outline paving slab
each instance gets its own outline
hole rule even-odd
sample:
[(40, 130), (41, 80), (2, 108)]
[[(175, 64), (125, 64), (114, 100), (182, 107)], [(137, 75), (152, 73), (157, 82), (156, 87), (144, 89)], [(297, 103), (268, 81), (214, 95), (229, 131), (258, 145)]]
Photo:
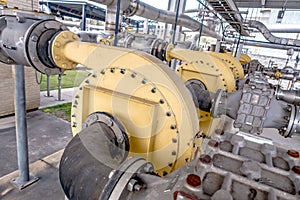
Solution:
[(73, 87), (75, 88), (70, 88), (62, 89), (61, 94), (61, 98), (62, 96), (63, 101), (59, 101), (57, 100), (58, 96), (58, 94), (57, 90), (51, 90), (50, 93), (53, 96), (49, 97), (46, 97), (47, 92), (46, 91), (40, 92), (40, 109), (43, 108), (58, 105), (70, 102), (72, 101), (73, 97), (74, 96), (77, 89), (77, 87)]
[(18, 176), (18, 172), (16, 171), (5, 176), (0, 178), (0, 199), (3, 200), (64, 200), (65, 196), (59, 182), (58, 168), (60, 159), (63, 152), (63, 149), (51, 155), (37, 161), (31, 164), (30, 167), (31, 174), (40, 179), (31, 185), (27, 187), (22, 190), (15, 188), (9, 181)]
[[(70, 123), (49, 114), (44, 113), (40, 111), (34, 111), (27, 114), (28, 143), (29, 157), (29, 162), (31, 163), (35, 161), (51, 154), (65, 147), (72, 137)], [(14, 116), (10, 116), (12, 117), (0, 118), (0, 177), (18, 169), (17, 162), (16, 144), (16, 140), (15, 125)]]

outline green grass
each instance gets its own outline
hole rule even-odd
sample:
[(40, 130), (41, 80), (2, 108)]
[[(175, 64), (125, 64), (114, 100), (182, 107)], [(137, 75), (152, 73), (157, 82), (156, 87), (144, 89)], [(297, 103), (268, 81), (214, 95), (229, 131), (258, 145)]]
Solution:
[[(84, 79), (88, 76), (89, 72), (85, 70), (67, 70), (63, 76), (62, 77), (62, 88), (69, 88), (78, 87)], [(58, 79), (58, 75), (53, 75), (55, 76), (50, 76), (50, 90), (55, 90), (57, 89)], [(47, 76), (43, 74), (44, 75), (41, 75), (42, 80), (40, 86), (40, 91), (46, 91), (47, 89)]]
[(71, 120), (71, 109), (72, 103), (66, 103), (64, 104), (58, 105), (41, 109), (42, 112), (43, 110), (43, 112), (51, 114), (57, 117), (65, 120), (70, 122)]

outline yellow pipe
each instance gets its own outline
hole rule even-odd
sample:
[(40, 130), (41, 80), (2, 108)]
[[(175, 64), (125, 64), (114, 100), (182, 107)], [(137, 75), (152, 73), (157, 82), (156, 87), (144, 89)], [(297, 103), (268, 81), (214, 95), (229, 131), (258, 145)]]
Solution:
[[(176, 71), (180, 78), (185, 82), (192, 80), (198, 80), (202, 82), (205, 86), (207, 90), (211, 92), (215, 92), (219, 89), (225, 90), (229, 92), (234, 92), (236, 87), (235, 86), (235, 81), (234, 76), (232, 70), (227, 63), (209, 54), (202, 52), (183, 49), (176, 49), (171, 45), (167, 47), (166, 58), (169, 62), (172, 59), (177, 59), (183, 61), (183, 64), (178, 67)], [(203, 130), (203, 133), (208, 136), (212, 134), (215, 126), (220, 122), (219, 119), (215, 119), (211, 118), (210, 113), (198, 109), (199, 122), (200, 126)]]
[(72, 108), (72, 130), (74, 134), (78, 133), (81, 129), (83, 123), (90, 114), (97, 112), (106, 112), (111, 114), (121, 121), (125, 128), (129, 138), (130, 148), (129, 156), (139, 156), (143, 157), (154, 164), (155, 168), (160, 175), (166, 174), (183, 166), (193, 158), (194, 152), (195, 135), (200, 131), (198, 120), (197, 112), (193, 105), (193, 102), (188, 91), (178, 76), (159, 60), (147, 54), (138, 53), (132, 50), (117, 48), (96, 44), (80, 42), (73, 33), (65, 31), (55, 37), (52, 47), (52, 56), (55, 63), (62, 68), (68, 68), (75, 64), (81, 64), (93, 70), (93, 74), (82, 83), (75, 97)]
[[(209, 55), (203, 52), (194, 51), (190, 50), (182, 49), (176, 49), (168, 48), (167, 51), (167, 59), (177, 59), (186, 62), (180, 66), (179, 65), (180, 72), (185, 70), (189, 70), (193, 77), (196, 73), (200, 79), (204, 81), (206, 86), (209, 91), (214, 92), (220, 89), (225, 90), (229, 92), (235, 92), (235, 82), (233, 74), (229, 68), (221, 61), (213, 58)], [(180, 74), (181, 77), (185, 80), (192, 77), (185, 77)]]

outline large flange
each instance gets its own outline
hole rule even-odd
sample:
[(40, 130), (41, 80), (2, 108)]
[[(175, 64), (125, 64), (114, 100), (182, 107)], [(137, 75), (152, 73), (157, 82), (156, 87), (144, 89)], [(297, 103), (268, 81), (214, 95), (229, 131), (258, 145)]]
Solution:
[(48, 47), (49, 45), (49, 41), (56, 33), (66, 29), (66, 27), (59, 22), (52, 19), (40, 21), (32, 25), (25, 35), (25, 46), (28, 47), (24, 49), (27, 61), (30, 65), (43, 74), (52, 75), (62, 74), (64, 72), (52, 63), (49, 57)]
[(69, 70), (73, 68), (78, 64), (74, 62), (73, 61), (68, 59), (65, 55), (64, 51), (64, 47), (67, 43), (76, 41), (80, 41), (80, 39), (76, 34), (69, 31), (62, 31), (57, 34), (51, 42), (51, 56), (53, 63), (54, 63), (60, 68), (64, 70)]
[(112, 171), (111, 175), (109, 180), (105, 186), (103, 191), (99, 199), (106, 200), (120, 199), (122, 193), (136, 190), (140, 190), (143, 186), (142, 187), (142, 182), (139, 182), (138, 174), (145, 173), (153, 173), (153, 166), (149, 161), (148, 163), (145, 159), (138, 157), (132, 157), (120, 165), (116, 170)]
[[(96, 123), (101, 123), (106, 125), (112, 131), (107, 131), (107, 137), (119, 148), (124, 150), (123, 154), (119, 160), (124, 160), (127, 158), (129, 149), (129, 142), (124, 126), (114, 117), (111, 114), (103, 112), (97, 112), (90, 114), (85, 121), (82, 126), (82, 130)], [(112, 133), (109, 136), (108, 133)], [(121, 156), (119, 155), (115, 155), (119, 157)]]
[(168, 46), (168, 42), (165, 41), (161, 39), (156, 39), (152, 42), (150, 50), (150, 54), (153, 55), (163, 61), (165, 61), (166, 49)]
[(165, 60), (169, 62), (170, 61), (171, 61), (173, 57), (170, 55), (170, 52), (175, 48), (173, 44), (168, 44), (170, 45), (167, 45), (165, 53)]
[(299, 122), (300, 115), (299, 114), (300, 112), (299, 108), (293, 105), (288, 105), (288, 106), (287, 110), (291, 113), (290, 115), (290, 119), (288, 124), (287, 127), (283, 128), (284, 129), (279, 130), (279, 134), (286, 138), (288, 137), (292, 137), (293, 134), (297, 132), (297, 130)]

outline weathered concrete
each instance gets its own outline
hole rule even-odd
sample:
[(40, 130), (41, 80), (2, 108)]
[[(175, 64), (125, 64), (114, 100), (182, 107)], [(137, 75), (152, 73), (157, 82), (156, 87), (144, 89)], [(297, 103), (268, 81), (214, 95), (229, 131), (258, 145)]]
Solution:
[[(29, 159), (30, 163), (49, 155), (65, 147), (67, 143), (72, 137), (70, 125), (69, 123), (65, 121), (48, 114), (44, 113), (40, 111), (34, 111), (27, 114), (28, 137), (29, 155)], [(0, 177), (13, 171), (17, 170), (16, 141), (14, 116), (0, 119), (0, 162)]]
[(0, 199), (3, 200), (55, 200), (64, 200), (64, 193), (60, 185), (58, 175), (58, 169), (59, 163), (63, 150), (61, 150), (49, 156), (39, 160), (35, 162), (30, 165), (30, 170), (34, 176), (39, 178), (38, 182), (31, 185), (22, 190), (16, 189), (10, 182), (10, 180), (18, 176), (18, 172), (16, 171), (5, 176), (0, 179)]
[(72, 101), (73, 97), (74, 96), (77, 89), (78, 88), (65, 88), (67, 89), (62, 89), (61, 93), (63, 101), (56, 101), (58, 94), (57, 90), (51, 90), (50, 93), (53, 96), (51, 97), (45, 97), (47, 91), (40, 92), (40, 109), (43, 108), (58, 105), (70, 102)]

